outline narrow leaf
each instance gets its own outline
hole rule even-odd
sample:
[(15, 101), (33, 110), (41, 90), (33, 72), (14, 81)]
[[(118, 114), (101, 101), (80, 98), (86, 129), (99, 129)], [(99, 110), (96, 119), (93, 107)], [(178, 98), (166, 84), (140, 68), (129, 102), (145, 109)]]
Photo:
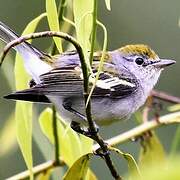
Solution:
[(77, 160), (71, 167), (67, 172), (64, 177), (63, 179), (66, 180), (73, 180), (71, 179), (78, 180), (85, 179), (85, 177), (86, 177), (89, 165), (89, 162), (93, 155), (94, 154), (91, 153), (84, 155)]
[(49, 180), (52, 172), (52, 170), (48, 170), (48, 171), (43, 172), (39, 174), (36, 178), (36, 180)]
[(110, 0), (105, 0), (106, 8), (110, 11), (111, 11), (111, 7)]
[(90, 152), (92, 152), (93, 140), (83, 135), (78, 135), (80, 136), (80, 140), (82, 148), (82, 154), (92, 153)]
[(120, 150), (116, 148), (110, 147), (110, 150), (115, 151), (118, 155), (122, 157), (127, 161), (128, 165), (128, 166), (130, 177), (136, 177), (137, 179), (141, 179), (141, 174), (138, 166), (135, 160), (132, 155), (128, 154), (130, 153), (125, 153)]
[[(16, 118), (16, 129), (17, 139), (25, 161), (27, 166), (30, 171), (31, 175), (31, 180), (33, 176), (32, 171), (33, 162), (32, 159), (32, 104), (25, 102), (17, 102), (16, 105), (15, 120)], [(16, 84), (16, 88), (17, 90), (26, 88), (28, 83), (27, 83), (30, 78), (25, 71), (22, 58), (17, 54), (16, 56), (15, 63), (15, 72)], [(37, 26), (39, 22), (45, 15), (46, 14), (42, 14), (36, 18), (29, 23), (23, 33), (24, 34), (29, 33), (33, 33)]]
[(88, 57), (88, 53), (87, 55), (89, 48), (90, 50), (90, 37), (92, 30), (92, 19), (93, 5), (93, 1), (91, 0), (85, 0), (87, 1), (81, 0), (74, 0), (73, 3), (74, 18), (76, 30), (77, 35), (77, 39), (81, 46), (83, 50), (87, 64), (89, 64)]
[[(59, 140), (60, 148), (60, 152), (59, 152), (61, 156), (64, 160), (67, 165), (73, 164), (72, 163), (73, 159), (72, 155), (72, 151), (70, 147), (69, 140), (67, 137), (68, 136), (64, 137), (63, 136), (64, 131), (65, 133), (65, 129), (60, 121), (57, 121), (57, 128)], [(53, 145), (54, 143), (53, 131), (52, 120), (52, 110), (50, 108), (46, 108), (41, 114), (39, 118), (39, 120), (40, 126), (42, 131), (50, 141)]]
[(14, 117), (13, 115), (15, 114), (10, 114), (10, 116), (6, 120), (5, 124), (2, 129), (0, 133), (0, 146), (1, 144), (0, 153), (0, 157), (1, 157), (8, 153), (17, 146), (16, 135), (15, 124)]
[(168, 109), (170, 112), (180, 111), (180, 104), (176, 104), (176, 105), (169, 106)]
[[(92, 151), (92, 141), (90, 140), (83, 141), (83, 145), (81, 142), (82, 136), (80, 140), (78, 133), (76, 133), (68, 126), (61, 121), (59, 116), (57, 116), (58, 120), (57, 124), (59, 141), (60, 147), (60, 155), (64, 160), (66, 164), (70, 167), (77, 159), (86, 153)], [(54, 143), (54, 140), (52, 128), (52, 111), (50, 108), (46, 108), (41, 114), (39, 118), (40, 126), (43, 132), (48, 138), (51, 142), (52, 143)]]
[[(60, 30), (58, 16), (57, 8), (55, 0), (46, 0), (46, 9), (48, 21), (49, 26), (51, 31), (55, 31), (59, 32)], [(53, 38), (57, 48), (59, 51), (60, 52), (64, 51), (62, 49), (62, 43), (60, 38), (54, 37)]]
[(156, 136), (154, 132), (152, 132), (152, 136), (143, 141), (143, 146), (141, 148), (139, 158), (139, 165), (141, 168), (145, 168), (147, 166), (153, 166), (154, 164), (161, 163), (166, 161), (164, 148), (163, 147), (157, 136)]
[(180, 147), (180, 126), (179, 124), (177, 128), (172, 142), (170, 154), (172, 155), (178, 153), (179, 153)]
[(180, 178), (180, 173), (179, 169), (180, 165), (180, 160), (179, 156), (174, 156), (169, 159), (168, 158), (166, 163), (160, 162), (157, 163), (152, 166), (148, 166), (144, 169), (143, 170), (143, 179), (148, 180), (179, 180)]
[(89, 167), (87, 174), (87, 178), (85, 179), (90, 180), (98, 180), (96, 176)]

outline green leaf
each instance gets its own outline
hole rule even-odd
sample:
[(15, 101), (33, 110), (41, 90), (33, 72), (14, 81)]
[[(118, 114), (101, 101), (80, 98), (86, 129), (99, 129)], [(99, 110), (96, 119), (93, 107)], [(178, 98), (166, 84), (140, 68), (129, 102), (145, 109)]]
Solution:
[[(72, 158), (72, 159), (70, 163), (69, 162), (68, 166), (71, 166), (74, 162), (75, 161), (81, 156), (82, 152), (82, 148), (80, 140), (78, 134), (71, 129), (69, 125), (65, 124), (64, 125), (65, 127), (63, 132), (62, 133), (62, 138), (65, 139), (67, 139), (67, 147), (68, 145), (71, 150), (71, 153), (70, 151)], [(62, 119), (59, 117), (57, 118), (61, 121), (59, 122), (63, 122), (59, 119)], [(63, 158), (64, 154), (65, 153), (66, 153), (65, 151), (62, 155)], [(59, 143), (61, 143), (62, 146), (64, 143), (62, 145), (62, 142), (63, 140)], [(77, 148), (74, 148), (75, 147)]]
[[(55, 31), (59, 32), (60, 30), (58, 16), (57, 8), (55, 0), (46, 0), (46, 8), (48, 23), (51, 31)], [(54, 37), (53, 38), (57, 48), (59, 51), (60, 52), (64, 51), (62, 49), (62, 43), (60, 38)]]
[(158, 162), (152, 166), (148, 166), (144, 169), (143, 170), (143, 178), (141, 179), (150, 180), (179, 180), (180, 178), (180, 173), (179, 169), (180, 165), (180, 157), (178, 156), (176, 156), (169, 159), (167, 159), (166, 163), (162, 162)]
[(52, 172), (52, 170), (48, 170), (48, 171), (43, 172), (39, 174), (36, 178), (36, 180), (49, 180)]
[(176, 153), (179, 153), (180, 147), (180, 126), (179, 124), (177, 128), (172, 142), (170, 154), (172, 155)]
[(180, 104), (176, 104), (176, 105), (169, 106), (168, 109), (170, 112), (180, 111)]
[(16, 105), (16, 112), (15, 116), (16, 122), (16, 129), (17, 139), (21, 150), (25, 161), (27, 166), (30, 171), (31, 175), (31, 179), (32, 177), (32, 169), (33, 165), (32, 154), (32, 105), (27, 103), (18, 102)]
[(143, 141), (143, 147), (141, 147), (139, 158), (139, 166), (142, 168), (148, 167), (149, 166), (153, 166), (154, 164), (161, 163), (166, 161), (164, 148), (163, 147), (157, 136), (156, 136), (154, 132), (152, 132), (152, 136)]
[[(25, 161), (27, 166), (30, 171), (31, 179), (33, 178), (32, 169), (33, 164), (32, 157), (32, 104), (25, 102), (17, 102), (16, 105), (15, 117), (16, 121), (16, 129), (17, 139)], [(15, 61), (15, 71), (16, 85), (16, 89), (18, 90), (27, 88), (27, 83), (30, 78), (26, 71), (25, 71), (22, 58), (17, 53)], [(46, 14), (42, 14), (36, 18), (29, 23), (23, 33), (23, 35), (27, 33), (33, 33), (35, 30), (39, 22), (45, 15)]]
[(86, 179), (89, 180), (97, 180), (98, 179), (94, 173), (89, 169), (88, 170)]
[[(23, 35), (29, 34), (35, 32), (37, 26), (42, 19), (48, 15), (45, 13), (43, 13), (41, 14), (30, 22), (26, 27), (22, 34)], [(30, 42), (33, 40), (29, 40)]]
[(110, 0), (105, 0), (106, 8), (110, 11), (111, 11), (111, 7)]
[(83, 179), (82, 180), (86, 178), (84, 177), (86, 177), (89, 165), (89, 162), (93, 155), (92, 153), (87, 153), (89, 154), (84, 155), (77, 160), (69, 169), (65, 175), (63, 179), (66, 180), (79, 180)]
[(85, 0), (87, 1), (81, 0), (74, 0), (73, 2), (73, 6), (74, 18), (76, 30), (77, 35), (77, 39), (81, 46), (83, 50), (87, 64), (89, 64), (88, 57), (88, 53), (87, 55), (89, 48), (90, 50), (90, 37), (92, 30), (92, 19), (93, 5), (93, 1), (91, 0)]
[[(72, 153), (71, 154), (72, 150), (70, 147), (69, 138), (68, 140), (67, 136), (63, 136), (63, 134), (65, 131), (65, 129), (60, 121), (57, 121), (57, 128), (59, 141), (60, 147), (60, 152), (59, 152), (61, 156), (64, 160), (67, 165), (71, 165), (73, 160)], [(50, 141), (53, 145), (54, 143), (53, 131), (52, 120), (52, 110), (50, 108), (46, 108), (41, 114), (39, 118), (39, 120), (40, 126), (42, 131)]]
[[(60, 147), (60, 155), (68, 166), (70, 167), (76, 160), (84, 154), (88, 152), (92, 152), (92, 140), (86, 140), (84, 144), (81, 143), (80, 136), (71, 129), (69, 125), (67, 125), (61, 121), (60, 117), (57, 114), (58, 122), (57, 120), (58, 135)], [(46, 108), (41, 114), (39, 118), (40, 126), (43, 132), (48, 138), (51, 142), (52, 143), (54, 143), (54, 140), (52, 126), (52, 111), (50, 108)], [(82, 149), (86, 149), (86, 151), (84, 150)], [(83, 139), (82, 136), (81, 139)]]
[(135, 160), (131, 154), (122, 152), (122, 151), (116, 148), (110, 147), (110, 150), (115, 152), (120, 156), (122, 157), (127, 161), (128, 165), (129, 173), (131, 178), (134, 177), (134, 178), (136, 177), (137, 179), (141, 179), (141, 174), (138, 166)]
[(82, 154), (92, 153), (90, 152), (92, 152), (93, 140), (85, 136), (80, 134), (81, 135), (79, 135), (82, 148)]
[(17, 146), (16, 136), (15, 123), (13, 114), (9, 114), (11, 115), (6, 120), (5, 124), (2, 129), (0, 133), (0, 146), (1, 144), (0, 153), (0, 157), (4, 156), (6, 154)]
[[(10, 90), (14, 90), (15, 88), (15, 82), (13, 74), (14, 68), (14, 64), (10, 61), (4, 61), (3, 67), (2, 65), (1, 68), (1, 72), (3, 75), (5, 79), (5, 81), (10, 89)], [(3, 46), (2, 42), (0, 42), (0, 51), (2, 52), (3, 49), (1, 48), (4, 48), (4, 44)], [(11, 54), (7, 54), (6, 57), (10, 59), (12, 59), (12, 58)]]

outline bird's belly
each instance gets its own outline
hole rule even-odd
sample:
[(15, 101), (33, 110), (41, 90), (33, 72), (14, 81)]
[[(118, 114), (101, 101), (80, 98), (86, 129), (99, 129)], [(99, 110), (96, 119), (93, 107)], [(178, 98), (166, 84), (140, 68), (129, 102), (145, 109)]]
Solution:
[[(119, 120), (126, 119), (131, 115), (131, 113), (132, 105), (125, 99), (120, 99), (100, 98), (95, 98), (97, 99), (92, 98), (91, 105), (92, 103), (91, 109), (93, 121), (94, 119), (98, 125), (106, 125)], [(76, 115), (71, 112), (67, 111), (69, 110), (64, 109), (63, 104), (62, 106), (64, 99), (61, 97), (55, 97), (51, 96), (53, 97), (48, 97), (55, 105), (61, 117), (65, 120), (69, 122), (74, 121), (84, 124), (87, 124), (80, 118)], [(68, 98), (71, 100), (72, 104), (72, 108), (74, 109), (85, 116), (85, 109), (84, 102), (83, 98)]]

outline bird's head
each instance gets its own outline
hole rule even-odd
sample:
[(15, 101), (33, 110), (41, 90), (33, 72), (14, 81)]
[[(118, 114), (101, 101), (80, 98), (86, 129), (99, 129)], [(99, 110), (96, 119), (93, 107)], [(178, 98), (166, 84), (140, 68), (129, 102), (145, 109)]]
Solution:
[(127, 45), (117, 50), (116, 53), (118, 54), (117, 63), (125, 68), (133, 74), (134, 74), (141, 84), (143, 86), (149, 90), (151, 90), (157, 82), (161, 72), (164, 68), (170, 65), (175, 63), (176, 61), (168, 59), (163, 59), (159, 58), (157, 54), (148, 46), (143, 44), (137, 44), (135, 45)]

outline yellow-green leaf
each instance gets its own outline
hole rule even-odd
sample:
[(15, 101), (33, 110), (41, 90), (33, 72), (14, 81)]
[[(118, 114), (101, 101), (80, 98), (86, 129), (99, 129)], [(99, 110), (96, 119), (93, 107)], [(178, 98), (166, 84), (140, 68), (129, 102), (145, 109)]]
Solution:
[(66, 180), (79, 180), (83, 179), (82, 180), (86, 178), (84, 177), (86, 177), (89, 165), (89, 162), (93, 155), (92, 153), (87, 153), (89, 154), (84, 155), (77, 160), (69, 169), (65, 175), (63, 179)]
[[(73, 164), (75, 160), (81, 156), (82, 152), (82, 148), (81, 143), (79, 137), (75, 131), (74, 132), (68, 124), (68, 126), (65, 124), (66, 127), (62, 136), (62, 138), (65, 138), (69, 140), (69, 146), (70, 146), (69, 148), (73, 149), (72, 154), (72, 162)], [(71, 165), (70, 163), (69, 165)], [(59, 118), (60, 120), (60, 117)], [(74, 148), (75, 147), (77, 148)]]
[(138, 166), (135, 160), (131, 154), (122, 152), (122, 151), (116, 148), (110, 147), (111, 152), (112, 151), (115, 151), (118, 155), (122, 157), (127, 161), (129, 172), (129, 174), (131, 178), (134, 177), (135, 177), (140, 180), (141, 178), (141, 174)]
[(170, 150), (171, 155), (178, 153), (179, 153), (180, 147), (180, 125), (178, 125), (178, 126), (175, 133), (171, 146), (171, 152)]
[(180, 104), (176, 104), (176, 105), (169, 106), (168, 109), (170, 112), (180, 111)]
[(32, 169), (33, 165), (32, 154), (32, 105), (27, 103), (18, 102), (16, 105), (16, 112), (15, 116), (16, 122), (16, 133), (18, 142), (23, 155), (25, 161), (27, 166), (31, 173), (31, 179), (32, 177)]
[(106, 7), (110, 12), (111, 8), (110, 0), (105, 0)]
[(143, 142), (143, 146), (141, 147), (139, 159), (139, 164), (140, 168), (145, 168), (147, 166), (153, 166), (155, 164), (164, 162), (164, 163), (166, 162), (165, 153), (164, 149), (161, 143), (158, 138), (154, 132), (152, 132), (152, 136), (148, 138)]
[(77, 39), (81, 46), (83, 50), (87, 64), (89, 63), (88, 61), (88, 57), (87, 53), (90, 48), (90, 37), (92, 30), (92, 19), (93, 5), (93, 1), (91, 0), (74, 0), (73, 2), (74, 18), (76, 30), (77, 35)]
[[(40, 21), (45, 17), (46, 17), (47, 14), (45, 13), (43, 13), (41, 14), (30, 22), (26, 27), (22, 34), (23, 35), (24, 35), (35, 32), (37, 26)], [(30, 42), (32, 41), (30, 40), (29, 40)]]
[[(32, 155), (32, 104), (25, 102), (17, 102), (16, 105), (15, 117), (16, 121), (16, 129), (17, 139), (25, 161), (27, 166), (30, 171), (31, 175), (31, 179), (33, 178), (32, 169), (33, 164)], [(16, 56), (15, 65), (16, 90), (23, 89), (27, 88), (28, 81), (30, 78), (25, 71), (22, 58), (17, 54)], [(24, 34), (29, 33), (33, 33), (37, 26), (39, 22), (45, 15), (46, 14), (42, 14), (36, 18), (29, 23), (23, 33)]]
[(78, 135), (80, 136), (80, 140), (82, 148), (82, 154), (92, 153), (90, 152), (92, 152), (93, 140), (83, 135)]
[[(3, 75), (5, 79), (5, 81), (10, 89), (12, 90), (15, 89), (15, 82), (14, 78), (13, 73), (14, 66), (12, 62), (7, 60), (7, 61), (4, 61), (3, 67), (2, 65), (1, 68), (1, 72)], [(3, 45), (1, 41), (0, 44), (0, 52), (2, 52), (4, 47), (4, 43)], [(6, 57), (8, 60), (8, 58), (11, 59), (12, 59), (12, 58), (11, 54), (7, 54)]]
[[(143, 175), (142, 179), (149, 180), (179, 180), (180, 178), (180, 169), (179, 171), (180, 163), (180, 157), (178, 156), (176, 156), (169, 159), (167, 159), (166, 163), (162, 162), (158, 162), (152, 166), (148, 166), (144, 169), (143, 170)], [(135, 178), (134, 178), (133, 180), (140, 180)]]
[(48, 170), (48, 171), (43, 172), (39, 174), (36, 178), (36, 180), (49, 180), (52, 172), (52, 170)]
[(97, 178), (95, 174), (94, 174), (90, 168), (89, 167), (87, 174), (86, 180), (97, 180)]
[[(80, 137), (80, 136), (71, 129), (70, 126), (62, 122), (59, 116), (57, 114), (58, 122), (57, 120), (58, 135), (60, 147), (60, 155), (68, 166), (70, 167), (76, 160), (84, 154), (92, 151), (92, 142), (91, 140), (87, 140), (82, 144)], [(43, 132), (48, 138), (51, 142), (52, 143), (54, 143), (53, 131), (52, 122), (52, 111), (50, 108), (46, 108), (41, 114), (39, 118), (40, 126)]]
[[(46, 0), (46, 9), (48, 21), (49, 26), (51, 31), (57, 31), (59, 32), (60, 30), (58, 16), (57, 8), (55, 0)], [(64, 51), (62, 49), (62, 43), (60, 38), (54, 37), (53, 38), (57, 48), (59, 51), (60, 52)]]
[[(64, 160), (67, 165), (71, 165), (73, 160), (72, 149), (71, 150), (70, 145), (68, 137), (66, 136), (63, 137), (63, 133), (65, 132), (65, 129), (60, 121), (58, 119), (57, 124), (57, 128), (59, 141), (60, 147), (59, 151), (60, 155)], [(52, 110), (50, 108), (46, 108), (41, 114), (39, 118), (39, 120), (40, 126), (43, 132), (47, 137), (50, 141), (50, 142), (54, 144), (53, 130), (52, 121)]]
[(6, 120), (5, 124), (2, 129), (0, 133), (0, 146), (1, 144), (0, 153), (0, 157), (1, 157), (8, 153), (8, 152), (16, 147), (17, 147), (16, 135), (15, 124), (14, 118), (14, 114), (10, 114), (10, 116)]

